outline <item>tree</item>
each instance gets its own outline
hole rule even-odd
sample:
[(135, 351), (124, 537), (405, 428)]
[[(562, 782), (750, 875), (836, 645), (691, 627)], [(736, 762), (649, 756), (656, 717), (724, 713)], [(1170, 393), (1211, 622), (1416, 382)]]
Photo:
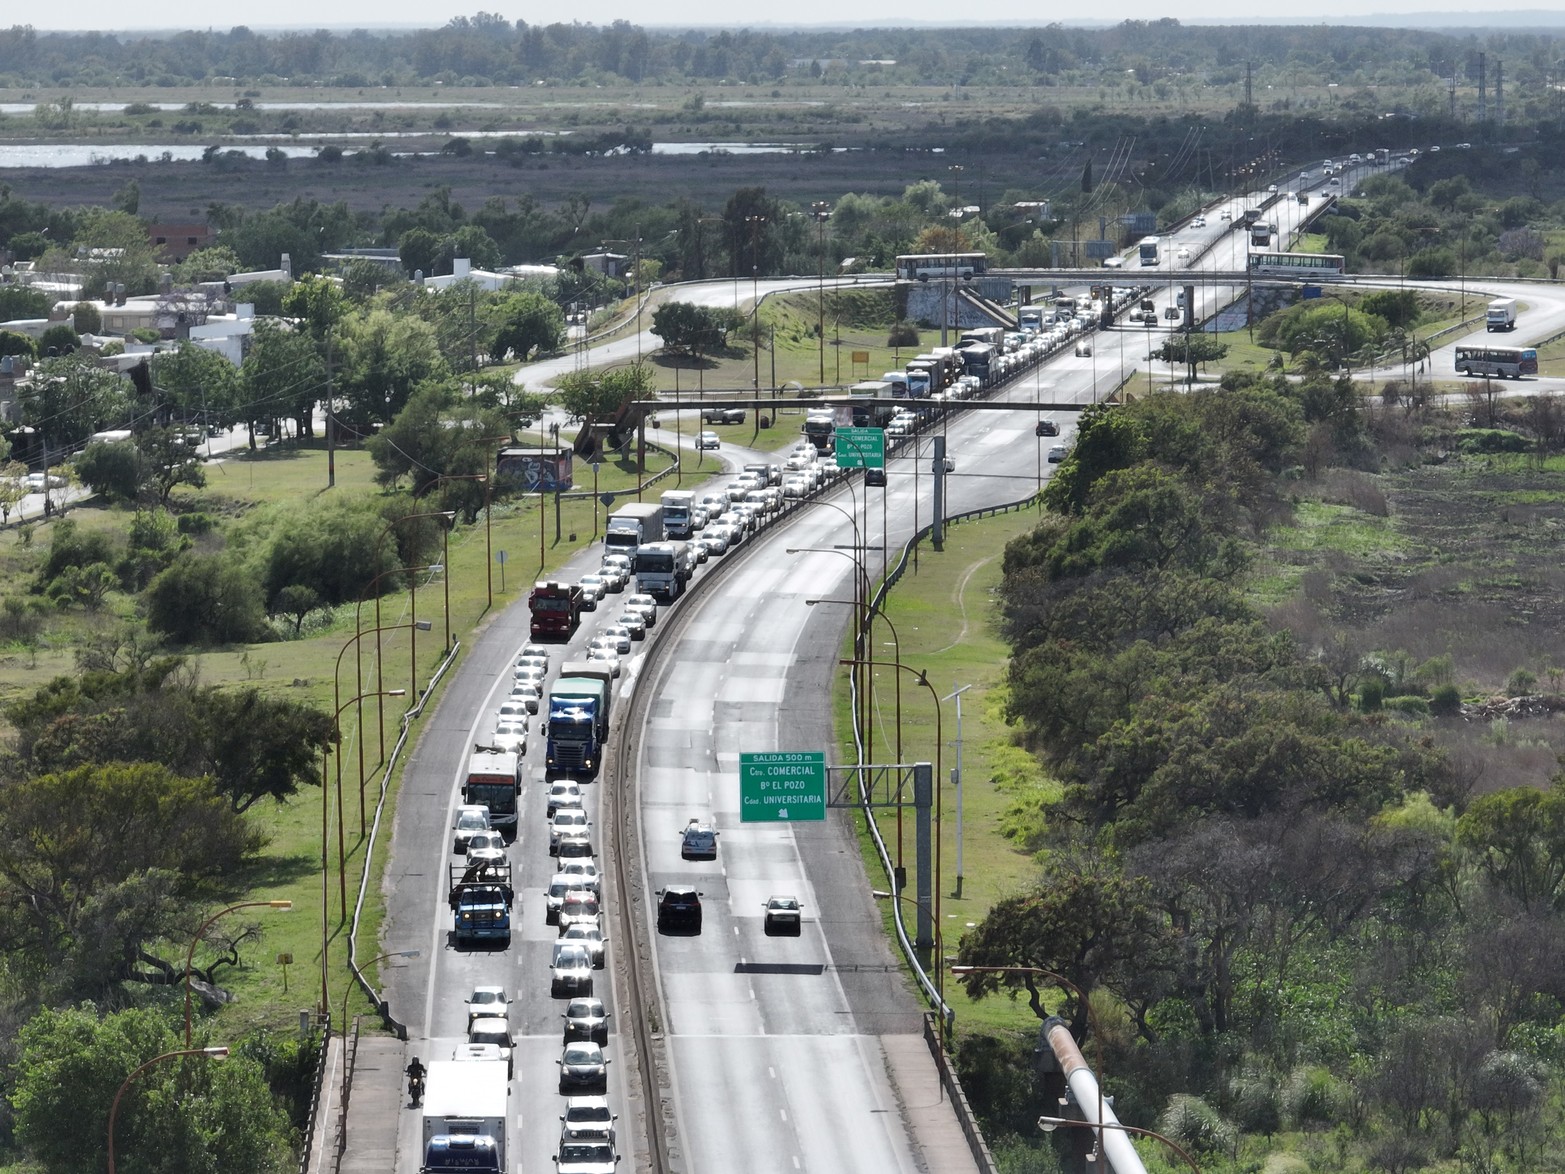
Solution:
[[(122, 1082), (144, 1062), (180, 1047), (183, 1042), (158, 1012), (134, 1008), (99, 1018), (93, 1004), (79, 1008), (39, 1011), (20, 1031), (13, 1093), (17, 1138), (25, 1149), (49, 1174), (72, 1174), (101, 1167), (109, 1112)], [(268, 1086), (263, 1065), (239, 1047), (222, 1062), (196, 1059), (164, 1062), (145, 1069), (125, 1091), (118, 1108), (115, 1137), (121, 1168), (151, 1174), (211, 1174), (240, 1170), (279, 1174), (290, 1167), (290, 1124)]]
[[(1043, 990), (1055, 987), (1068, 1001), (1074, 1036), (1083, 1038), (1089, 1025), (1089, 1011), (1071, 984), (1090, 999), (1097, 986), (1107, 986), (1132, 1009), (1141, 1030), (1151, 1038), (1147, 1017), (1167, 982), (1158, 973), (1172, 965), (1173, 940), (1150, 900), (1151, 889), (1140, 878), (1127, 878), (1103, 860), (1070, 860), (1054, 857), (1034, 886), (1024, 893), (997, 901), (976, 928), (963, 935), (958, 954), (961, 966), (1022, 968), (1013, 973), (973, 973), (961, 979), (970, 999), (1005, 990), (1024, 990), (1033, 1013), (1043, 1020), (1052, 1012), (1043, 1002)], [(1026, 972), (1027, 968), (1048, 970), (1064, 979)]]
[(36, 357), (37, 353), (36, 343), (28, 336), (14, 331), (0, 330), (0, 357), (11, 356), (22, 356), (30, 359)]
[(1525, 910), (1559, 909), (1565, 892), (1565, 787), (1558, 779), (1547, 791), (1528, 787), (1508, 788), (1483, 795), (1472, 803), (1457, 823), (1457, 841), (1472, 854), (1486, 878)]
[(320, 275), (305, 275), (292, 284), (283, 299), (283, 312), (297, 322), (318, 344), (323, 345), (334, 326), (345, 317), (349, 309), (344, 295), (336, 283)]
[(18, 779), (0, 791), (0, 915), (6, 928), (2, 944), (14, 972), (27, 974), (55, 997), (91, 997), (106, 993), (122, 982), (169, 983), (177, 981), (183, 967), (160, 954), (172, 941), (188, 941), (190, 901), (203, 898), (208, 886), (239, 869), (258, 847), (258, 840), (208, 779), (181, 778), (160, 764), (111, 762)]
[(120, 425), (128, 418), (130, 384), (123, 376), (102, 369), (89, 359), (75, 354), (41, 360), (25, 388), (19, 385), (17, 390), (23, 423), (39, 429), (53, 452), (80, 445), (94, 432)]
[[(469, 475), (486, 472), (491, 462), (495, 438), (509, 436), (512, 426), (504, 411), (464, 397), (453, 384), (433, 381), (418, 388), (395, 419), (366, 443), (377, 468), (377, 482), (390, 487), (407, 477), (417, 498), (444, 475)], [(481, 504), (484, 495), (479, 491), (475, 500)]]
[[(279, 517), (259, 557), (259, 591), (274, 604), (287, 586), (309, 587), (329, 607), (363, 598), (378, 577), (378, 593), (401, 589), (401, 576), (392, 573), (398, 566), (398, 545), (380, 542), (389, 520), (411, 512), (400, 494), (383, 503), (369, 497), (338, 496), (323, 504), (301, 505)], [(411, 541), (417, 527), (410, 525), (396, 527), (398, 541)], [(423, 560), (414, 557), (407, 562), (415, 564)]]
[(339, 376), (337, 382), (339, 395), (347, 401), (346, 414), (358, 424), (389, 423), (401, 410), (414, 388), (422, 382), (444, 378), (449, 370), (432, 327), (421, 319), (394, 315), (386, 310), (373, 310), (366, 314), (348, 315), (339, 326)]
[(95, 304), (90, 302), (82, 302), (75, 305), (72, 312), (72, 325), (79, 334), (96, 334), (102, 331), (102, 321), (101, 312)]
[(0, 465), (0, 523), (8, 523), (10, 513), (29, 494), (26, 479), (28, 472), (27, 466), (19, 462), (11, 461)]
[(234, 250), (224, 245), (219, 245), (193, 250), (176, 268), (177, 277), (181, 284), (189, 285), (205, 282), (226, 281), (229, 276), (241, 270), (241, 263)]
[(556, 351), (563, 345), (565, 338), (564, 317), (557, 303), (539, 293), (527, 291), (511, 291), (503, 294), (486, 306), (484, 318), (493, 333), (487, 349), (492, 362), (502, 363), (510, 356), (525, 363), (535, 355)]
[(265, 638), (264, 610), (260, 585), (246, 568), (222, 556), (186, 553), (153, 579), (144, 595), (149, 627), (179, 643), (198, 645), (244, 643)]
[(42, 291), (29, 286), (17, 284), (0, 285), (0, 320), (6, 321), (47, 318), (52, 304), (52, 299)]
[(406, 231), (398, 242), (398, 254), (405, 274), (411, 276), (419, 272), (426, 276), (435, 276), (444, 250), (441, 237), (422, 226)]
[(586, 369), (569, 373), (556, 381), (556, 400), (569, 417), (594, 422), (614, 418), (631, 400), (652, 395), (653, 380), (651, 370), (642, 364), (604, 369)]
[(726, 346), (728, 333), (742, 324), (732, 307), (706, 307), (684, 302), (671, 301), (663, 304), (654, 311), (651, 329), (662, 341), (666, 350), (687, 355), (699, 359), (702, 355)]
[(186, 340), (173, 349), (156, 352), (150, 359), (153, 385), (166, 401), (184, 417), (231, 424), (240, 422), (239, 407), (240, 373), (230, 361), (219, 353)]
[(144, 463), (143, 494), (153, 499), (158, 506), (166, 507), (174, 487), (184, 484), (199, 488), (206, 484), (206, 476), (198, 450), (187, 444), (181, 432), (171, 428), (153, 428), (142, 431), (135, 439)]
[(316, 591), (307, 585), (299, 584), (290, 584), (283, 587), (272, 602), (270, 610), (271, 614), (287, 616), (294, 621), (294, 635), (296, 639), (300, 636), (303, 621), (312, 612), (321, 608), (324, 602)]
[(277, 322), (262, 320), (256, 324), (252, 337), (251, 351), (240, 372), (238, 399), (234, 412), (238, 420), (250, 426), (253, 448), (255, 424), (291, 416), (300, 423), (301, 435), (311, 435), (314, 406), (326, 389), (327, 375), (325, 365), (314, 342), (306, 335)]
[(301, 785), (316, 785), (323, 752), (332, 744), (332, 718), (321, 710), (284, 698), (268, 697), (253, 687), (236, 690), (203, 689), (198, 706), (205, 716), (199, 741), (202, 768), (218, 793), (228, 799), (232, 812), (243, 813), (264, 797), (281, 802), (296, 794)]
[(133, 440), (90, 443), (75, 461), (77, 474), (84, 485), (112, 502), (128, 503), (137, 500), (144, 479), (144, 463), (140, 450)]
[(81, 343), (80, 336), (72, 325), (62, 322), (48, 327), (40, 337), (38, 345), (40, 353), (64, 355), (79, 350)]

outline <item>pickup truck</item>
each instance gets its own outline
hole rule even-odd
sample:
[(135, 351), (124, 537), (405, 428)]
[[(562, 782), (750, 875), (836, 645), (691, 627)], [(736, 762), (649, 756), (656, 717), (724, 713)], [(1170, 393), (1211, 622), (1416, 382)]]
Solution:
[(712, 424), (744, 424), (746, 416), (746, 409), (738, 407), (712, 407), (703, 409), (701, 413), (701, 419), (703, 423)]

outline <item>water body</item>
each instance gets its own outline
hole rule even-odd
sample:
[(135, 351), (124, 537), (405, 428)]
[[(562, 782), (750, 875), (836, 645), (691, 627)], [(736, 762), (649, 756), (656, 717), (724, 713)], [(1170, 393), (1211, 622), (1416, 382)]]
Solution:
[[(69, 168), (111, 164), (116, 161), (200, 161), (211, 144), (72, 144), (20, 144), (0, 145), (0, 168)], [(734, 155), (786, 154), (810, 150), (796, 145), (710, 142), (702, 143), (653, 143), (652, 154), (685, 156), (706, 153), (724, 153)], [(251, 158), (262, 159), (268, 149), (274, 147), (290, 158), (312, 158), (316, 147), (285, 140), (290, 136), (257, 136), (248, 136), (245, 141), (221, 144), (222, 152), (237, 151)], [(371, 136), (315, 135), (312, 139), (355, 139), (366, 148), (371, 138), (387, 140), (398, 136), (389, 133)], [(510, 132), (477, 132), (459, 136), (468, 138), (491, 137)], [(409, 138), (434, 139), (441, 135), (407, 134)], [(402, 151), (393, 154), (412, 156), (431, 152)], [(834, 148), (837, 153), (848, 149)]]

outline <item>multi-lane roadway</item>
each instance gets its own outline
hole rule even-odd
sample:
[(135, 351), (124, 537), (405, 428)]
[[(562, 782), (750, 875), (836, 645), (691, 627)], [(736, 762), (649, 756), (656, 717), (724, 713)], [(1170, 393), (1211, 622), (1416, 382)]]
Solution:
[[(805, 601), (852, 597), (853, 561), (833, 552), (864, 546), (872, 573), (882, 547), (894, 550), (931, 516), (933, 490), (928, 436), (889, 463), (887, 489), (838, 488), (827, 500), (762, 533), (699, 593), (663, 610), (653, 634), (626, 659), (616, 720), (627, 786), (616, 809), (635, 822), (641, 856), (615, 863), (631, 870), (640, 898), (631, 912), (646, 924), (658, 888), (692, 882), (703, 892), (704, 926), (695, 936), (649, 935), (655, 985), (635, 1007), (613, 1005), (627, 943), (612, 938), (596, 992), (612, 1002), (610, 1096), (621, 1114), (620, 1147), (626, 1161), (643, 1165), (649, 1115), (660, 1115), (673, 1164), (680, 1169), (915, 1171), (924, 1168), (919, 1117), (899, 1094), (892, 1043), (921, 1031), (920, 1006), (887, 950), (846, 812), (822, 824), (747, 826), (738, 820), (737, 756), (744, 751), (826, 749), (832, 744), (827, 702), (849, 610)], [(511, 851), (518, 895), (513, 942), (507, 951), (458, 952), (446, 941), (449, 828), (466, 752), (491, 730), (517, 648), (528, 639), (525, 606), (513, 603), (473, 641), (408, 766), (393, 844), (386, 945), (423, 947), (423, 958), (395, 974), (392, 994), (426, 1060), (446, 1058), (462, 1039), (468, 991), (485, 982), (508, 986), (517, 1047), (515, 1166), (524, 1171), (552, 1168), (561, 1102), (555, 1088), (563, 1001), (549, 996), (549, 953), (557, 931), (544, 920), (542, 892), (553, 869), (544, 831), (540, 723), (530, 740), (521, 833)], [(1035, 438), (1036, 410), (966, 412), (940, 427), (957, 470), (945, 480), (950, 513), (1022, 498), (1047, 477), (1046, 447), (1072, 439), (1074, 416), (1059, 411), (1060, 438)], [(1143, 330), (1100, 332), (1090, 355), (1062, 357), (1023, 376), (996, 398), (1023, 403), (1087, 404), (1145, 358)], [(1186, 247), (1202, 316), (1233, 291), (1201, 285), (1200, 272), (1242, 268), (1248, 235), (1213, 208), (1205, 226), (1168, 235)], [(775, 892), (798, 896), (806, 913), (800, 937), (769, 937), (762, 932), (762, 903)], [(654, 1017), (657, 1090), (641, 1089), (627, 1017)], [(691, 817), (714, 820), (721, 834), (716, 862), (681, 858), (679, 831)], [(1537, 328), (1565, 320), (1565, 303), (1527, 286)], [(418, 1115), (407, 1112), (401, 1129), (400, 1169), (418, 1168)], [(596, 841), (607, 847), (601, 781), (585, 788)], [(619, 612), (611, 594), (570, 644), (575, 649)], [(1287, 231), (1304, 211), (1295, 200), (1279, 200), (1267, 215)], [(597, 568), (596, 549), (561, 572), (566, 579)], [(733, 297), (730, 283), (710, 283), (708, 299)], [(959, 914), (948, 913), (943, 936), (954, 947)], [(759, 455), (729, 448), (720, 455), (736, 465)], [(1129, 268), (1114, 280), (1135, 284)]]

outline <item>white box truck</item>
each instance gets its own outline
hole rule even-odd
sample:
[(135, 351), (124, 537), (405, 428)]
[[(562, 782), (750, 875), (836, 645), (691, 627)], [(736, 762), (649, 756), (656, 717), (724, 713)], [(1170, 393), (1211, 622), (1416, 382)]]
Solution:
[(1502, 298), (1489, 303), (1486, 312), (1486, 328), (1487, 332), (1508, 331), (1515, 329), (1517, 315), (1517, 301), (1512, 298)]
[(670, 539), (687, 539), (693, 535), (693, 511), (695, 496), (694, 491), (670, 490), (661, 494), (661, 501), (665, 536)]
[(647, 543), (662, 541), (664, 537), (663, 508), (660, 503), (633, 503), (614, 509), (605, 522), (605, 553), (623, 553), (633, 558), (638, 547)]
[[(445, 1174), (449, 1171), (471, 1170), (476, 1151), (495, 1154), (500, 1172), (507, 1170), (507, 1122), (510, 1090), (505, 1060), (428, 1061), (422, 1112), (424, 1161), (420, 1169), (428, 1174)], [(474, 1145), (468, 1138), (491, 1138), (494, 1145)]]

